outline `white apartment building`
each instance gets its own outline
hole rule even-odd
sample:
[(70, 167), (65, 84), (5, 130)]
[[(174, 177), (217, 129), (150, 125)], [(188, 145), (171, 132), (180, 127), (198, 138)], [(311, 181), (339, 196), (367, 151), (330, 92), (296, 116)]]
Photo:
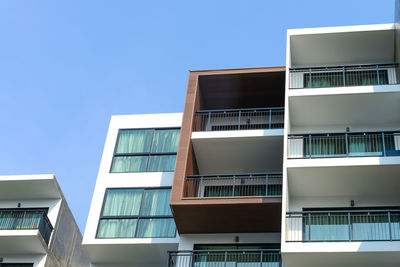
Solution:
[(113, 116), (111, 119), (99, 170), (83, 241), (92, 266), (106, 266), (111, 267), (118, 266), (143, 267), (164, 266), (167, 261), (167, 251), (178, 249), (179, 238), (169, 204), (173, 175), (182, 119), (182, 114), (176, 113), (164, 114)]
[(82, 267), (89, 266), (89, 261), (81, 245), (82, 236), (54, 175), (17, 175), (13, 176), (0, 176), (0, 266), (5, 267), (64, 267), (71, 266)]
[(93, 266), (241, 267), (259, 266), (264, 267), (337, 267), (399, 266), (400, 260), (400, 42), (400, 36), (395, 24), (287, 30), (286, 66), (256, 68), (190, 71), (183, 114), (165, 114), (118, 116), (112, 117), (97, 180), (83, 242)]
[(398, 33), (394, 24), (305, 29), (287, 30), (285, 127), (283, 173), (282, 228), (282, 265), (299, 267), (308, 266), (398, 266), (400, 262), (400, 107), (399, 45), (396, 39)]

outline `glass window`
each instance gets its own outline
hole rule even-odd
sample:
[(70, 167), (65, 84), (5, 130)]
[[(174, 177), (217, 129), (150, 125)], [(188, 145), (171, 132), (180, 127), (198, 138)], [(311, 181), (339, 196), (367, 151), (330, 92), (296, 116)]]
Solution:
[(155, 133), (152, 151), (154, 153), (173, 152), (177, 152), (179, 139), (180, 130), (178, 129), (171, 129), (173, 130), (167, 129), (169, 130), (156, 130)]
[(143, 189), (115, 189), (107, 191), (106, 200), (104, 205), (103, 212), (102, 211), (103, 216), (120, 216), (135, 215), (139, 215), (139, 210), (141, 205), (141, 201), (143, 192)]
[(174, 219), (170, 218), (171, 219), (144, 219), (140, 220), (139, 225), (139, 227), (137, 237), (159, 237), (157, 238), (164, 237), (175, 237), (175, 231), (176, 233)]
[(151, 156), (150, 158), (150, 162), (149, 166), (148, 171), (153, 172), (159, 171), (170, 172), (174, 171), (176, 158), (176, 155), (166, 155), (162, 156)]
[(147, 237), (168, 237), (173, 238), (176, 234), (176, 228), (169, 205), (171, 189), (167, 188), (157, 189), (146, 189), (129, 188), (125, 189), (109, 189), (106, 191), (105, 200), (99, 223), (97, 234), (97, 238), (124, 238)]
[(123, 156), (121, 157), (114, 157), (114, 158), (112, 166), (112, 172), (146, 172), (147, 168), (148, 160), (149, 156)]
[(179, 141), (180, 129), (173, 128), (175, 129), (140, 129), (120, 130), (111, 168), (111, 172), (119, 173), (130, 172), (170, 172), (174, 171), (177, 150)]
[(137, 129), (132, 130), (120, 130), (119, 133), (117, 148), (116, 153), (141, 153), (150, 152), (152, 139), (153, 139), (153, 129), (143, 129), (145, 130)]
[(108, 219), (106, 220), (100, 220), (98, 233), (97, 234), (97, 238), (134, 238), (135, 236), (137, 224), (138, 219)]
[(160, 189), (153, 189), (151, 190), (147, 190), (144, 192), (143, 201), (140, 214), (143, 216), (172, 216), (172, 215), (169, 204), (170, 200), (171, 191), (170, 190)]

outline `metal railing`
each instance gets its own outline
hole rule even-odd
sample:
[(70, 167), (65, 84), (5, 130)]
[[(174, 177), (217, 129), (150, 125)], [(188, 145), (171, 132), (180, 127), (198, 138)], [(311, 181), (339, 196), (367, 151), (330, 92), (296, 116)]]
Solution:
[(202, 110), (196, 112), (194, 120), (194, 131), (217, 131), (240, 130), (269, 129), (279, 129), (284, 127), (284, 108), (255, 108), (253, 109), (238, 109), (216, 110)]
[(176, 251), (168, 251), (168, 261), (167, 266), (170, 267), (233, 267), (237, 266), (248, 267), (281, 267), (281, 255), (279, 250), (274, 250), (269, 250), (198, 250)]
[(400, 210), (357, 210), (352, 211), (321, 211), (299, 212), (288, 212), (286, 215), (286, 241), (291, 242), (321, 242), (334, 241), (341, 242), (364, 241), (389, 241), (400, 240)]
[(293, 134), (288, 136), (288, 159), (299, 158), (313, 158), (336, 157), (355, 157), (378, 156), (400, 156), (400, 131), (395, 132), (353, 132), (337, 133), (315, 134)]
[(315, 88), (334, 87), (357, 86), (378, 85), (399, 84), (399, 70), (398, 72), (399, 65), (395, 63), (391, 63), (389, 64), (379, 64), (357, 65), (344, 66), (324, 67), (300, 68), (290, 68), (290, 89)]
[(185, 197), (197, 198), (218, 197), (233, 197), (256, 196), (281, 196), (282, 192), (282, 173), (256, 173), (252, 174), (232, 174), (210, 175), (194, 175), (186, 177), (185, 190)]
[(33, 209), (24, 210), (0, 210), (0, 230), (27, 230), (38, 229), (42, 236), (47, 245), (48, 244), (53, 227), (50, 222), (45, 211), (41, 210), (31, 210)]

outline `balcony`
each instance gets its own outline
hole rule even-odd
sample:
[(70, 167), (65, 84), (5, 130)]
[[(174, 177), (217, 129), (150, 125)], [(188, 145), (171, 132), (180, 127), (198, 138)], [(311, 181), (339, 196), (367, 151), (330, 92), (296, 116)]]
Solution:
[(243, 130), (270, 129), (280, 129), (284, 127), (284, 108), (255, 108), (253, 109), (237, 109), (215, 110), (203, 110), (195, 112), (194, 125), (194, 131), (220, 131)]
[(47, 216), (45, 211), (41, 210), (27, 210), (0, 210), (0, 230), (39, 230), (40, 233), (46, 244), (48, 244), (50, 237), (53, 228)]
[(43, 209), (20, 209), (16, 210), (4, 209), (0, 211), (0, 252), (2, 255), (18, 252), (18, 254), (45, 254), (53, 228), (47, 216), (47, 212)]
[(199, 172), (203, 174), (226, 173), (238, 173), (275, 171), (281, 171), (282, 159), (284, 112), (284, 108), (256, 108), (254, 109), (204, 110), (196, 112), (194, 119), (193, 131), (191, 138)]
[(398, 71), (399, 65), (394, 63), (389, 64), (379, 64), (357, 65), (344, 66), (324, 67), (300, 68), (290, 68), (290, 82), (289, 89), (296, 89), (338, 87), (363, 86), (390, 85), (399, 83), (398, 81), (399, 73)]
[(320, 158), (355, 157), (379, 157), (400, 156), (400, 132), (396, 131), (397, 132), (357, 132), (335, 133), (313, 134), (293, 134), (288, 136), (288, 158), (291, 159)]
[(267, 173), (259, 174), (253, 173), (255, 174), (234, 174), (212, 175), (195, 175), (187, 176), (185, 186), (184, 196), (187, 198), (207, 198), (236, 197), (240, 197), (259, 196), (263, 197), (276, 196), (281, 196), (282, 192), (282, 173)]
[(400, 210), (354, 210), (352, 211), (321, 211), (299, 212), (288, 212), (286, 215), (286, 242), (334, 242), (389, 241), (400, 241)]
[(178, 251), (172, 251), (168, 252), (168, 267), (215, 267), (219, 266), (230, 267), (251, 267), (255, 266), (270, 267), (277, 267), (281, 266), (281, 259), (280, 250), (269, 250), (200, 250)]

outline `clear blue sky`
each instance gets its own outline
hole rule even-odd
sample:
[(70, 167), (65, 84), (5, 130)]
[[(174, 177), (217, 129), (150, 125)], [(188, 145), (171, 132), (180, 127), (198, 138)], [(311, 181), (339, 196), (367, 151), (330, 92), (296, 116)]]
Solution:
[(91, 0), (46, 1), (38, 0), (1, 0), (0, 5), (0, 128), (0, 175), (21, 174), (55, 173), (78, 223), (83, 233), (93, 192), (110, 116), (120, 114), (182, 112), (187, 81), (188, 70), (199, 69), (268, 66), (284, 65), (286, 28), (294, 28), (389, 23), (394, 21), (394, 0), (337, 0), (333, 1), (313, 0), (270, 1), (264, 0), (222, 0), (144, 1), (122, 0), (111, 1)]

